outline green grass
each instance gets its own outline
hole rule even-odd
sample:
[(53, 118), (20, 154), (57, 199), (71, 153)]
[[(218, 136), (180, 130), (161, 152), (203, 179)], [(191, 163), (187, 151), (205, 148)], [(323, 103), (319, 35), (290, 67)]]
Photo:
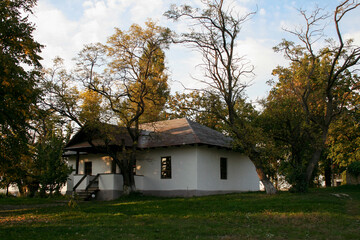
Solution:
[[(305, 194), (292, 194), (285, 191), (272, 197), (260, 192), (188, 198), (128, 197), (109, 202), (91, 202), (79, 203), (78, 207), (58, 206), (55, 200), (41, 203), (35, 201), (34, 206), (25, 199), (16, 199), (18, 205), (25, 204), (25, 209), (13, 209), (4, 207), (10, 199), (0, 198), (0, 239), (168, 239), (360, 239), (360, 186), (343, 186), (343, 187), (324, 189), (315, 189)], [(349, 197), (343, 195), (339, 197), (332, 194), (346, 193)]]

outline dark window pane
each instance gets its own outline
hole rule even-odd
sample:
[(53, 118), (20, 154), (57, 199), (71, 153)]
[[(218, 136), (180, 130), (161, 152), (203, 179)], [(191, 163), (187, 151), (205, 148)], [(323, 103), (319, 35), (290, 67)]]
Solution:
[(92, 162), (85, 162), (85, 171), (84, 171), (86, 175), (92, 175)]
[(223, 179), (227, 179), (227, 158), (220, 158), (220, 178)]

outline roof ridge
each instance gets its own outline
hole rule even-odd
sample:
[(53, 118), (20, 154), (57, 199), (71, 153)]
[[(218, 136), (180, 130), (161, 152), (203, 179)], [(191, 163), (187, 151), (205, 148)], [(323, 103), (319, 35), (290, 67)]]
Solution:
[(192, 125), (190, 125), (194, 122), (190, 120), (186, 117), (185, 118), (185, 119), (187, 122), (193, 133), (195, 137), (196, 142), (199, 142), (200, 144), (201, 141), (195, 130), (194, 130)]

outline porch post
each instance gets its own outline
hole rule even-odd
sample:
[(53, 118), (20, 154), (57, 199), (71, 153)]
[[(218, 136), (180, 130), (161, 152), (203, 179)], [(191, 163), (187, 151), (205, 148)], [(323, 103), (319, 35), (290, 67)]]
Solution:
[(76, 160), (76, 165), (75, 174), (78, 174), (79, 170), (79, 162), (80, 156), (79, 151), (77, 151)]

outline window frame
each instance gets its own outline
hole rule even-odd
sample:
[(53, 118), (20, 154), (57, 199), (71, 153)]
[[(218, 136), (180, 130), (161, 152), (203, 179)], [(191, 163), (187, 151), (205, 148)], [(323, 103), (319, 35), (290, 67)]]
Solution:
[(160, 173), (161, 179), (172, 179), (172, 171), (171, 160), (171, 156), (164, 156), (166, 157), (161, 157), (160, 162)]

